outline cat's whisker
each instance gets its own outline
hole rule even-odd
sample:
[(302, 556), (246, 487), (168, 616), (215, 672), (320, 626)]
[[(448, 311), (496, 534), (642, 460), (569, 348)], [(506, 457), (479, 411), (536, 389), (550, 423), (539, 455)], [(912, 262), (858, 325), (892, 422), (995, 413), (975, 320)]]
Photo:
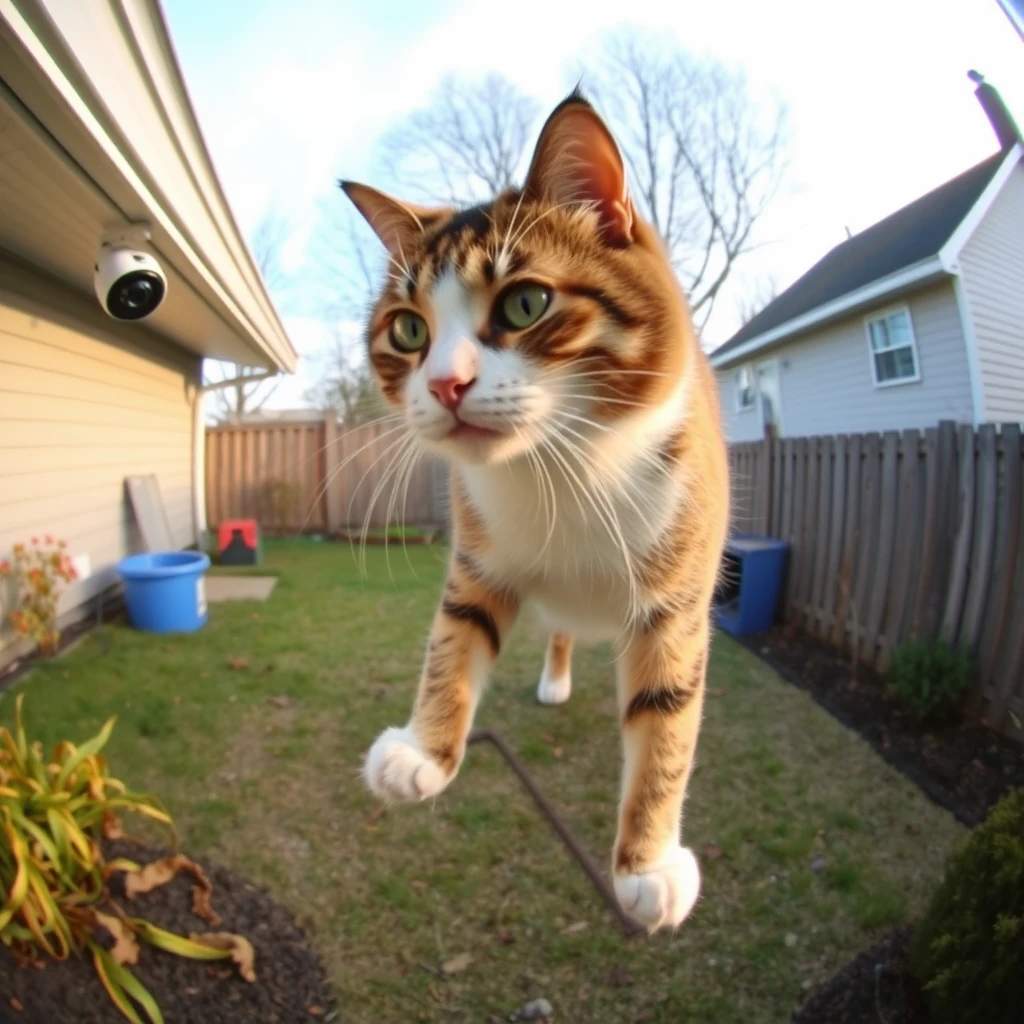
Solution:
[[(404, 434), (388, 445), (368, 466), (352, 491), (346, 514), (345, 523), (351, 523), (352, 506), (356, 496), (361, 488), (368, 475), (379, 462), (390, 455), (397, 448), (409, 442), (413, 436), (406, 430)], [(350, 533), (349, 539), (351, 552), (356, 565), (360, 567), (360, 561), (356, 554), (354, 540)], [(373, 442), (373, 440), (348, 458), (353, 458)]]
[(351, 461), (373, 444), (390, 436), (400, 430), (407, 430), (406, 425), (403, 420), (396, 426), (379, 435), (375, 434), (369, 441), (340, 462), (327, 477), (316, 493), (310, 505), (310, 510), (300, 528), (300, 533), (304, 531), (309, 522), (318, 503), (328, 491), (330, 487)]
[[(403, 496), (403, 506), (407, 495), (408, 483), (417, 460), (422, 450), (414, 438), (412, 442), (401, 456), (395, 460), (399, 467), (386, 512), (385, 521), (385, 552), (390, 574), (390, 565), (388, 547), (391, 517), (393, 509), (402, 513), (403, 509), (396, 506), (398, 493), (405, 479), (405, 490)], [(415, 571), (408, 554), (408, 547), (406, 539), (406, 530), (403, 516), (402, 520), (399, 524), (404, 555), (407, 562), (415, 577)]]
[[(363, 528), (361, 534), (361, 572), (366, 573), (366, 552), (368, 540), (369, 527), (375, 505), (388, 481), (395, 475), (396, 471), (408, 449), (414, 442), (414, 438), (410, 436), (404, 440), (404, 444), (395, 455), (378, 482), (371, 495), (363, 522)], [(385, 558), (391, 580), (395, 582), (390, 563), (387, 531), (388, 525), (386, 520), (384, 541), (385, 551)], [(368, 468), (367, 473), (377, 463), (378, 459)]]

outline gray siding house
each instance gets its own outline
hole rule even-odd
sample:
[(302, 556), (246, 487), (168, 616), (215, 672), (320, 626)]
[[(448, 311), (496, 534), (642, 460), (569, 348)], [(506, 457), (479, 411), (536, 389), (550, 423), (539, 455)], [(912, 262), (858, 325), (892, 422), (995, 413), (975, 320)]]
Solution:
[(977, 92), (1000, 138), (999, 152), (835, 248), (710, 355), (716, 372), (727, 436), (732, 443), (761, 439), (769, 422), (781, 437), (930, 427), (945, 419), (969, 423), (1024, 422), (1024, 148), (1018, 129), (989, 85), (982, 84)]

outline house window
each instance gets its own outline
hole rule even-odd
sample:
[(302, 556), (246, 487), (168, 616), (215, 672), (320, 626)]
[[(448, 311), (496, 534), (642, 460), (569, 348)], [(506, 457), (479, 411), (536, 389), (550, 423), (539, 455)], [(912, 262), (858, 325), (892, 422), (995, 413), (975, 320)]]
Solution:
[(920, 375), (915, 341), (909, 309), (902, 307), (868, 319), (866, 323), (870, 347), (873, 378), (876, 386), (885, 386), (919, 381)]
[(752, 410), (756, 404), (756, 396), (752, 373), (749, 366), (743, 366), (736, 371), (736, 406), (738, 411)]

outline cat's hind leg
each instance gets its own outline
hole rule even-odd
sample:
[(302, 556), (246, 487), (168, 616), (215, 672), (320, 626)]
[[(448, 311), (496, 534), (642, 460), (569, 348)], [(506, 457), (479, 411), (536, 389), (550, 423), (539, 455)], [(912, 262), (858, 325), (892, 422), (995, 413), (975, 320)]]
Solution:
[(652, 932), (662, 927), (676, 928), (691, 912), (700, 892), (700, 870), (692, 851), (681, 844), (682, 807), (700, 727), (709, 636), (706, 614), (694, 613), (690, 621), (671, 619), (634, 637), (619, 662), (619, 683), (624, 755), (622, 791), (613, 866), (615, 892), (624, 910)]
[(552, 633), (548, 642), (544, 666), (537, 690), (537, 699), (541, 704), (555, 705), (567, 702), (571, 692), (571, 664), (573, 641), (572, 635)]

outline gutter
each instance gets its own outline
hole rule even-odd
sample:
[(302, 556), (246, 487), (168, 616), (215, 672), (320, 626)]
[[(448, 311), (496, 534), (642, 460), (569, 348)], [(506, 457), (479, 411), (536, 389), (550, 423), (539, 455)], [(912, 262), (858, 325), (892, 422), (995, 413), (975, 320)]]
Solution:
[(859, 308), (914, 285), (919, 285), (951, 273), (951, 269), (939, 255), (913, 265), (822, 305), (758, 335), (744, 343), (717, 356), (714, 352), (709, 356), (713, 369), (726, 368), (771, 345), (784, 341), (797, 334), (852, 312)]

